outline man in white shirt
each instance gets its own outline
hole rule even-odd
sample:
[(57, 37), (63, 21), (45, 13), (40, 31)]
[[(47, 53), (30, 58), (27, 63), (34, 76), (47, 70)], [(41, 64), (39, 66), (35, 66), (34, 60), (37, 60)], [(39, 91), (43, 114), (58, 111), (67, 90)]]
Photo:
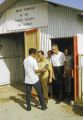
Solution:
[(57, 44), (56, 44), (52, 46), (52, 50), (54, 53), (51, 57), (51, 62), (53, 66), (54, 73), (56, 81), (55, 87), (56, 91), (55, 89), (56, 94), (55, 92), (56, 96), (55, 97), (57, 98), (57, 102), (55, 103), (59, 103), (62, 99), (63, 101), (63, 94), (64, 90), (63, 92), (63, 86), (64, 82), (63, 79), (64, 71), (65, 61), (65, 57), (64, 53), (59, 51), (58, 46)]
[(41, 106), (42, 111), (43, 110), (46, 110), (47, 107), (46, 107), (43, 94), (42, 91), (41, 85), (39, 80), (38, 75), (38, 74), (36, 73), (41, 72), (44, 70), (40, 70), (39, 71), (38, 66), (36, 59), (35, 60), (37, 50), (33, 48), (30, 48), (29, 51), (29, 56), (26, 58), (25, 59), (23, 63), (24, 63), (25, 74), (25, 78), (26, 90), (26, 95), (27, 109), (29, 112), (31, 109), (30, 100), (32, 87), (34, 87), (36, 90), (37, 91)]

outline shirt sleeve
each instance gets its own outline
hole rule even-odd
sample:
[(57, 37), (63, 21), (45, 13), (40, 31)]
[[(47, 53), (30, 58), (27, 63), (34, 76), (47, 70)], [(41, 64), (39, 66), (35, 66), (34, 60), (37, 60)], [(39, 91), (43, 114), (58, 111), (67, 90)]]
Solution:
[(38, 64), (36, 60), (34, 62), (33, 68), (34, 70), (38, 70)]
[(66, 61), (66, 58), (64, 52), (63, 55), (63, 61)]
[(27, 72), (27, 67), (28, 69), (27, 64), (27, 60), (24, 60), (23, 63), (25, 71)]
[(51, 55), (50, 62), (52, 65), (52, 57)]

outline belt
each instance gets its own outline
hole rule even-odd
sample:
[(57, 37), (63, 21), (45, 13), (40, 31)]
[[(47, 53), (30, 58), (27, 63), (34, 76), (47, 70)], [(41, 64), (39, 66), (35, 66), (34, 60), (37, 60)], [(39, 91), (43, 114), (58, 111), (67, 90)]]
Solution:
[(65, 66), (52, 66), (55, 68), (63, 67)]

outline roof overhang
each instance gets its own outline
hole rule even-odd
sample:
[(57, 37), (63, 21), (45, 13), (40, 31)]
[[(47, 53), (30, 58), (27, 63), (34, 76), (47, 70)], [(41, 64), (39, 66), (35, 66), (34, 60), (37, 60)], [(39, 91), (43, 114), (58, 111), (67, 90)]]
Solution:
[(45, 0), (43, 1), (47, 1), (47, 2), (52, 4), (59, 5), (72, 8), (75, 9), (82, 11), (83, 11), (83, 1), (81, 0)]
[[(42, 1), (46, 1), (51, 4), (56, 5), (54, 6), (60, 5), (73, 8), (73, 9), (77, 9), (81, 11), (83, 11), (83, 0), (44, 0)], [(4, 0), (6, 1), (2, 0), (0, 6), (0, 17), (2, 13), (6, 11), (6, 10), (12, 6), (17, 2), (21, 0)]]
[(0, 9), (0, 16), (1, 16), (3, 12), (4, 12), (13, 5), (18, 1), (20, 0), (3, 0), (2, 2), (1, 0)]
[(0, 0), (0, 5), (4, 3), (6, 1), (4, 0)]

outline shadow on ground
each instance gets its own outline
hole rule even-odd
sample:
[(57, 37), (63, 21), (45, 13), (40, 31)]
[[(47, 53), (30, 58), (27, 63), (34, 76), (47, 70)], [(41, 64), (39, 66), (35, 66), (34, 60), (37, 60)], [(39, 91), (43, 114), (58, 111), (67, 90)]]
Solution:
[[(83, 105), (81, 106), (76, 105), (73, 100), (73, 104), (72, 102), (69, 102), (65, 100), (64, 100), (62, 101), (65, 105), (62, 106), (64, 109), (65, 110), (69, 112), (70, 112), (74, 111), (72, 112), (76, 114), (76, 115), (83, 116)], [(55, 98), (55, 100), (56, 100), (56, 99)], [(66, 105), (68, 106), (65, 106)]]
[[(14, 96), (10, 96), (10, 100), (14, 101), (14, 102), (19, 104), (22, 108), (26, 110), (26, 98), (25, 94), (18, 94), (18, 97)], [(35, 107), (39, 109), (41, 109), (40, 106), (39, 101), (36, 97), (32, 96), (31, 97), (31, 106)]]
[(72, 109), (74, 113), (78, 115), (83, 116), (83, 105), (82, 107), (78, 106), (74, 106)]
[(15, 83), (11, 84), (11, 86), (12, 87), (20, 91), (25, 93), (25, 84), (23, 83)]

